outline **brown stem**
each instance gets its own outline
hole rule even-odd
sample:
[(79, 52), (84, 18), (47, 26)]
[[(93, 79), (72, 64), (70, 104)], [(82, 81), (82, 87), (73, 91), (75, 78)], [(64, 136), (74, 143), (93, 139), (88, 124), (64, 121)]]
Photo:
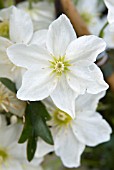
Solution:
[(71, 0), (57, 0), (55, 1), (56, 7), (57, 16), (62, 13), (66, 14), (70, 20), (78, 36), (86, 35), (90, 35), (91, 34), (88, 29), (85, 23), (81, 17), (78, 11), (77, 11), (75, 6)]

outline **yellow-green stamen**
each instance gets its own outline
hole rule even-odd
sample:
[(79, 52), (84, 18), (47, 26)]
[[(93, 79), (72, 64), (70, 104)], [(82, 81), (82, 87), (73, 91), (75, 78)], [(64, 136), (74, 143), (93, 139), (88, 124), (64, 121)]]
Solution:
[(67, 73), (65, 72), (70, 71), (69, 66), (71, 66), (70, 61), (69, 60), (65, 61), (65, 57), (64, 56), (62, 57), (57, 58), (53, 57), (53, 61), (49, 61), (51, 64), (50, 68), (54, 69), (53, 70), (52, 72), (56, 73), (57, 77), (58, 76), (62, 75), (62, 73)]
[(59, 109), (57, 109), (54, 113), (53, 117), (54, 116), (53, 118), (55, 123), (55, 124), (60, 125), (67, 125), (71, 122), (72, 118), (66, 113), (63, 111)]
[(86, 24), (90, 24), (93, 17), (87, 12), (83, 12), (81, 15), (81, 16), (85, 22)]

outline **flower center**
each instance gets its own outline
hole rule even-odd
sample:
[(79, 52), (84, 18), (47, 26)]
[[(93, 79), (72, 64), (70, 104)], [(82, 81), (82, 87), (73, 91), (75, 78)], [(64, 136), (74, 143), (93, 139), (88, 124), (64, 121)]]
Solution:
[(9, 22), (7, 21), (2, 21), (4, 22), (0, 22), (0, 36), (4, 37), (9, 39)]
[(0, 147), (0, 166), (3, 162), (4, 164), (4, 160), (5, 162), (8, 157), (8, 155), (5, 149), (1, 149)]
[(86, 12), (82, 12), (84, 13), (81, 13), (81, 16), (85, 22), (85, 23), (89, 25), (91, 22), (93, 17), (89, 14), (91, 13)]
[(55, 65), (55, 69), (57, 73), (58, 72), (59, 73), (64, 71), (64, 63), (60, 62), (62, 61), (57, 61)]
[(54, 120), (56, 124), (61, 125), (66, 125), (70, 123), (72, 119), (68, 114), (63, 111), (59, 109), (57, 109), (54, 113)]
[(65, 60), (65, 56), (61, 57), (58, 58), (60, 59), (53, 57), (53, 61), (48, 61), (51, 63), (50, 67), (53, 71), (52, 72), (59, 76), (62, 75), (63, 71), (65, 74), (67, 71), (71, 71), (69, 70), (69, 66), (71, 66), (71, 65), (69, 60)]

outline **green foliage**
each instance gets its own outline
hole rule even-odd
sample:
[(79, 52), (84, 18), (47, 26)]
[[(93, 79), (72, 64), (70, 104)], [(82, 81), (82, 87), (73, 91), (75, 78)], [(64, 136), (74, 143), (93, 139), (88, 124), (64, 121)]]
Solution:
[(4, 0), (0, 0), (0, 9), (4, 8)]
[(9, 90), (15, 93), (16, 93), (17, 89), (16, 91), (16, 87), (14, 83), (15, 82), (13, 82), (7, 78), (0, 78), (0, 82), (4, 84)]
[(49, 144), (53, 145), (53, 141), (51, 133), (49, 128), (46, 123), (47, 120), (50, 120), (50, 116), (47, 111), (44, 105), (39, 101), (37, 102), (31, 102), (31, 103), (27, 105), (25, 116), (25, 123), (21, 136), (19, 140), (19, 143), (24, 143), (27, 139), (27, 155), (28, 161), (31, 161), (33, 159), (36, 149), (37, 145), (37, 141), (38, 137), (40, 137), (46, 142)]

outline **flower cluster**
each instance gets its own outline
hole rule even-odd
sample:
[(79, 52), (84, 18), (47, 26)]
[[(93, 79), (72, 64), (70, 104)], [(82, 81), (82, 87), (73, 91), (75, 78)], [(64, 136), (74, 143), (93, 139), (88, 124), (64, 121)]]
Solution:
[[(66, 15), (62, 14), (59, 18), (55, 20), (54, 11), (54, 5), (46, 2), (33, 3), (32, 8), (28, 8), (28, 2), (17, 4), (17, 7), (13, 6), (0, 10), (0, 169), (5, 170), (13, 169), (24, 170), (42, 170), (40, 164), (46, 154), (53, 152), (60, 157), (64, 165), (70, 168), (80, 166), (80, 158), (86, 146), (95, 146), (103, 142), (110, 140), (110, 135), (112, 131), (110, 126), (96, 110), (99, 100), (105, 95), (108, 85), (105, 81), (102, 73), (100, 69), (95, 63), (98, 55), (106, 49), (106, 44), (104, 40), (94, 35), (92, 35), (77, 37), (74, 29), (70, 21)], [(104, 1), (109, 9), (109, 23), (113, 24), (112, 16), (114, 5), (112, 1), (106, 0)], [(90, 16), (87, 12), (82, 10), (82, 16), (88, 24), (94, 16)], [(27, 157), (29, 161), (33, 160), (30, 164), (26, 160), (26, 143), (24, 144), (17, 144), (27, 141)], [(77, 6), (80, 10), (80, 4), (85, 4), (79, 0)], [(96, 18), (94, 23), (100, 19)], [(97, 1), (93, 1), (95, 5)]]

